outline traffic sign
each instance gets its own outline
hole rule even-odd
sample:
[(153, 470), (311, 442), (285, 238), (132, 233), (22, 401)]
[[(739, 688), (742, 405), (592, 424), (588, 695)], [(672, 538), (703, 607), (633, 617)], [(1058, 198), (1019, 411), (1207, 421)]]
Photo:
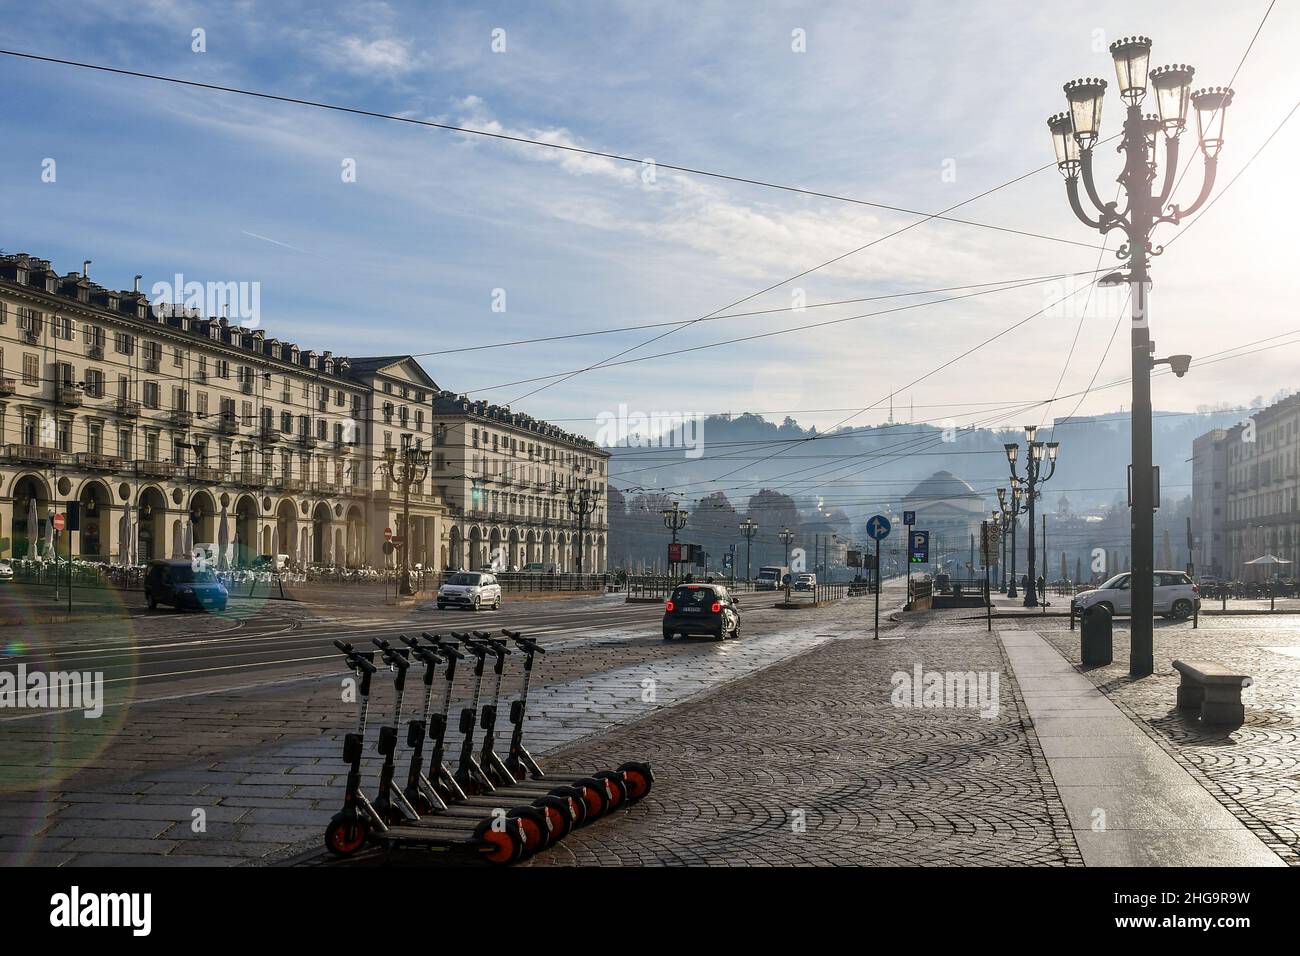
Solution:
[(53, 526), (55, 530), (60, 531), (64, 530), (66, 523), (66, 519), (64, 513), (56, 513), (53, 518)]
[(909, 533), (909, 563), (929, 563), (929, 538), (930, 532), (926, 530), (914, 530)]
[(912, 527), (915, 523), (915, 511), (904, 511), (904, 515), (903, 522), (905, 526)]
[(867, 525), (867, 533), (870, 538), (877, 542), (886, 538), (889, 534), (891, 529), (891, 525), (889, 521), (885, 516), (877, 514), (868, 520)]

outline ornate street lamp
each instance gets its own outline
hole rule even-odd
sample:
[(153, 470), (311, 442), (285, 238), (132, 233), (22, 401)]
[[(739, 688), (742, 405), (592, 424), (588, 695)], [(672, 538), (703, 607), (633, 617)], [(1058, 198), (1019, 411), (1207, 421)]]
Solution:
[(422, 449), (422, 443), (418, 442), (414, 445), (408, 445), (399, 450), (393, 447), (385, 448), (378, 470), (385, 474), (403, 490), (403, 518), (400, 548), (402, 556), (401, 571), (401, 590), (403, 594), (412, 595), (410, 562), (409, 558), (411, 545), (410, 502), (411, 487), (420, 485), (427, 476), (432, 453)]
[(739, 526), (740, 531), (745, 538), (747, 546), (746, 551), (746, 582), (751, 581), (751, 549), (753, 537), (757, 534), (759, 527), (750, 517), (747, 517)]
[(787, 528), (783, 528), (778, 536), (785, 548), (785, 554), (784, 567), (787, 569), (785, 575), (785, 600), (787, 604), (791, 601), (791, 576), (788, 571), (789, 565), (790, 546), (795, 536), (794, 532)]
[[(1148, 323), (1149, 264), (1164, 248), (1151, 242), (1152, 231), (1160, 224), (1176, 225), (1203, 207), (1213, 188), (1223, 137), (1225, 114), (1234, 97), (1231, 88), (1213, 87), (1191, 92), (1195, 69), (1181, 63), (1148, 70), (1151, 42), (1147, 37), (1125, 37), (1110, 45), (1120, 95), (1127, 109), (1119, 151), (1126, 157), (1118, 180), (1126, 195), (1125, 205), (1104, 201), (1097, 193), (1093, 169), (1093, 148), (1098, 140), (1106, 81), (1091, 78), (1071, 81), (1064, 86), (1069, 112), (1052, 116), (1048, 122), (1058, 167), (1066, 181), (1067, 199), (1078, 220), (1103, 234), (1119, 229), (1127, 237), (1116, 253), (1125, 263), (1128, 274), (1114, 273), (1102, 283), (1129, 282), (1132, 304), (1132, 521), (1132, 616), (1130, 675), (1143, 676), (1153, 672), (1154, 473), (1152, 468), (1150, 374), (1155, 364)], [(1201, 188), (1193, 204), (1185, 209), (1169, 202), (1178, 177), (1179, 142), (1187, 124), (1189, 105), (1197, 110), (1197, 131), (1204, 164)], [(1144, 116), (1141, 109), (1149, 82), (1155, 92), (1156, 114)], [(1184, 374), (1191, 359), (1182, 355), (1164, 358), (1178, 375)], [(1160, 135), (1164, 137), (1163, 180), (1158, 191), (1154, 189), (1159, 173), (1156, 157)], [(1080, 179), (1096, 217), (1084, 209), (1079, 192)]]
[[(1027, 558), (1027, 584), (1024, 590), (1024, 607), (1038, 607), (1038, 600), (1036, 577), (1036, 558), (1034, 512), (1034, 501), (1041, 497), (1040, 485), (1050, 479), (1054, 475), (1059, 447), (1059, 442), (1043, 442), (1035, 440), (1037, 426), (1027, 425), (1024, 429), (1026, 438), (1027, 452), (1024, 468), (1024, 497), (1028, 523)], [(1018, 491), (1021, 486), (1016, 471), (1018, 445), (1009, 443), (1004, 446), (1007, 454), (1014, 489)], [(1045, 463), (1048, 469), (1045, 475), (1043, 471)]]
[[(1013, 474), (1011, 480), (1011, 506), (1003, 511), (1010, 531), (1010, 574), (1006, 593), (1009, 598), (1018, 598), (1016, 571), (1016, 534), (1019, 515), (1025, 512), (1023, 496), (1023, 489), (1020, 479)], [(1013, 467), (1017, 445), (1006, 445), (1007, 453)]]
[[(673, 502), (673, 508), (660, 510), (665, 525), (671, 532), (671, 539), (673, 545), (677, 544), (678, 532), (686, 526), (689, 512), (680, 509), (678, 502)], [(670, 566), (670, 578), (675, 574)]]

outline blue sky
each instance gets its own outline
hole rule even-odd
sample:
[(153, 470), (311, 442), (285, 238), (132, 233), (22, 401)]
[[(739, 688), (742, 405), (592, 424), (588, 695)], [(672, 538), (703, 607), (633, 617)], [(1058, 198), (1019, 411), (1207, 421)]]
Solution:
[[(261, 282), (262, 323), (271, 334), (339, 354), (420, 353), (531, 336), (698, 317), (914, 220), (891, 212), (663, 171), (648, 185), (635, 167), (401, 124), (2, 57), (5, 147), (0, 153), (0, 247), (48, 256), (65, 272), (92, 258), (92, 279), (124, 289), (139, 271), (146, 287), (179, 271), (191, 279)], [(1062, 107), (1065, 79), (1114, 75), (1103, 43), (1132, 32), (1154, 37), (1153, 63), (1193, 62), (1199, 85), (1226, 83), (1268, 3), (689, 3), (228, 3), (86, 0), (46, 3), (40, 16), (0, 16), (0, 46), (544, 139), (920, 209), (939, 210), (1051, 160), (1045, 118)], [(647, 411), (789, 410), (860, 407), (898, 390), (897, 406), (917, 405), (916, 418), (958, 416), (943, 403), (1022, 401), (1053, 393), (1080, 316), (1057, 309), (910, 390), (907, 382), (1063, 294), (1058, 283), (589, 373), (529, 397), (516, 406), (592, 434), (596, 415), (624, 404)], [(1299, 328), (1293, 232), (1300, 120), (1290, 123), (1207, 218), (1155, 264), (1152, 329), (1161, 351), (1211, 352)], [(741, 310), (788, 307), (795, 287), (809, 303), (1093, 268), (1099, 255), (1091, 249), (934, 221), (750, 302)], [(1293, 50), (1300, 8), (1279, 2), (1238, 80), (1219, 177), (1225, 183), (1295, 103), (1300, 77)], [(536, 386), (491, 387), (594, 363), (662, 329), (422, 359), (440, 385), (505, 402)], [(1156, 381), (1156, 406), (1186, 409), (1299, 387), (1294, 346)], [(954, 215), (1093, 243), (1068, 211), (1059, 174), (1049, 168)], [(704, 322), (641, 350), (655, 353), (872, 310), (872, 304)], [(1095, 302), (1060, 385), (1062, 393), (1085, 387), (1105, 350), (1119, 303)], [(1097, 381), (1127, 376), (1124, 327)], [(1089, 397), (1080, 413), (1114, 410), (1126, 398), (1118, 387)], [(799, 421), (826, 427), (848, 413), (793, 411)], [(1118, 132), (1118, 98), (1109, 95), (1102, 133)], [(1199, 186), (1199, 161), (1179, 191), (1185, 205)], [(40, 181), (44, 158), (57, 160), (57, 183)], [(192, 29), (206, 30), (206, 53), (191, 52)], [(356, 160), (357, 182), (342, 182), (342, 160)], [(492, 312), (493, 289), (506, 290), (506, 312)], [(794, 29), (805, 31), (806, 53), (791, 50)], [(1119, 158), (1099, 149), (1108, 180)], [(506, 51), (491, 50), (496, 28), (505, 30)], [(851, 424), (882, 420), (884, 404)]]

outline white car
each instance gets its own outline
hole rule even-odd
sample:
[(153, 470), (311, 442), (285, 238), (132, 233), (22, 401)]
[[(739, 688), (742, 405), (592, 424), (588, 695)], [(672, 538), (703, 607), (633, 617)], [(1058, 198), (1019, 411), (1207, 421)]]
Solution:
[(4, 559), (0, 561), (0, 581), (11, 581), (14, 577), (14, 572), (11, 560)]
[(443, 583), (439, 590), (436, 603), (439, 610), (443, 610), (450, 606), (467, 607), (476, 611), (483, 607), (489, 607), (495, 610), (501, 608), (501, 588), (493, 574), (484, 572), (455, 572)]
[(796, 591), (811, 591), (816, 589), (817, 583), (816, 575), (811, 573), (801, 573), (794, 576), (792, 589)]
[[(1191, 582), (1187, 574), (1177, 571), (1156, 571), (1154, 575), (1153, 600), (1154, 611), (1167, 618), (1186, 619), (1201, 605), (1199, 587)], [(1113, 615), (1131, 613), (1132, 607), (1130, 584), (1130, 573), (1125, 572), (1114, 576), (1095, 589), (1081, 592), (1074, 597), (1074, 607), (1078, 613), (1092, 606), (1105, 605)]]

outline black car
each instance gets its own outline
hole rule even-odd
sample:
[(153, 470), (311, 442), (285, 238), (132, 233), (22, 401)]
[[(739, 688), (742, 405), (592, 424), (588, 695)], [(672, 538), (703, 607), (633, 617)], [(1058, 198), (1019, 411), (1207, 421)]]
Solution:
[(739, 637), (739, 607), (737, 601), (723, 586), (703, 584), (684, 584), (676, 587), (665, 605), (662, 627), (664, 640), (671, 640), (676, 633), (685, 636), (693, 634), (705, 634), (717, 640)]
[(145, 576), (144, 583), (145, 598), (151, 611), (161, 604), (168, 604), (179, 610), (186, 608), (225, 611), (228, 599), (228, 591), (210, 570), (196, 569), (191, 560), (156, 560), (149, 563)]

